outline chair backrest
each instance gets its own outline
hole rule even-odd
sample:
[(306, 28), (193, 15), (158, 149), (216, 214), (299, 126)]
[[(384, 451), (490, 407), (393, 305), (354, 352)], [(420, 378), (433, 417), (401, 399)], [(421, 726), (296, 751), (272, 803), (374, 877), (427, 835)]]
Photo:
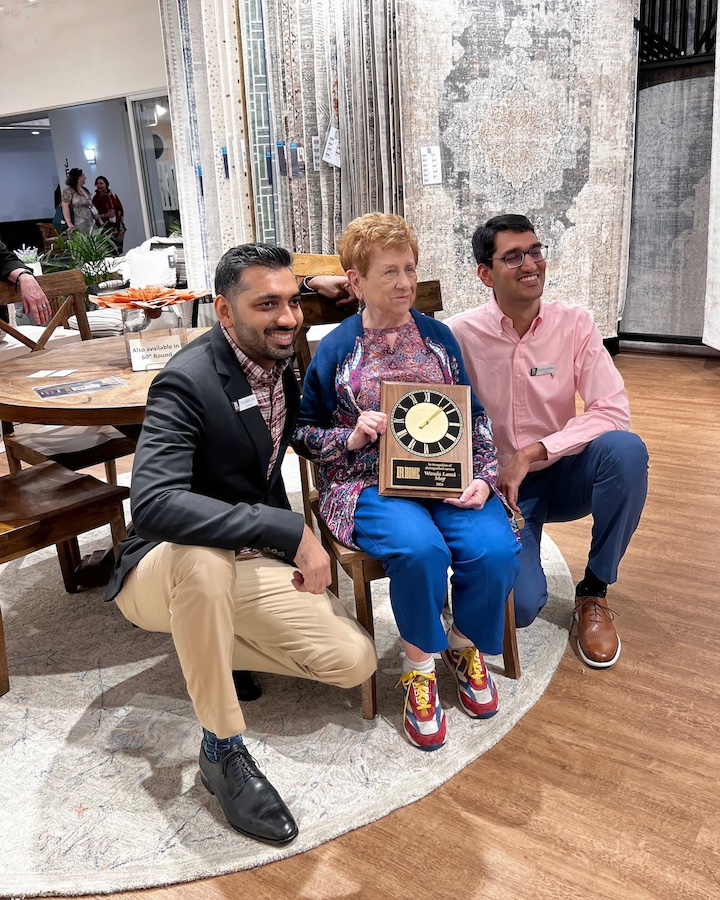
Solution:
[[(17, 328), (0, 320), (0, 328), (34, 351), (43, 349), (57, 327), (68, 327), (69, 316), (76, 315), (81, 340), (88, 340), (92, 338), (85, 307), (86, 295), (86, 286), (82, 272), (78, 269), (58, 273), (38, 276), (37, 281), (47, 297), (50, 304), (52, 315), (51, 319), (38, 339), (33, 340)], [(0, 305), (9, 305), (19, 302), (20, 296), (15, 290), (15, 285), (2, 282), (0, 286)]]
[(341, 265), (339, 256), (334, 255), (301, 254), (297, 253), (293, 255), (292, 271), (298, 277), (302, 278), (323, 275), (344, 275), (344, 271)]
[(59, 236), (59, 232), (57, 231), (52, 223), (37, 222), (37, 226), (43, 240), (44, 249), (46, 253), (52, 251), (54, 248), (54, 241)]
[[(304, 294), (302, 300), (304, 323), (296, 341), (296, 352), (299, 374), (303, 379), (312, 357), (311, 349), (307, 339), (307, 331), (311, 326), (337, 324), (357, 312), (358, 302), (337, 305), (335, 301), (318, 294)], [(293, 258), (293, 274), (300, 278), (322, 275), (344, 275), (338, 255), (295, 254)], [(432, 317), (443, 309), (440, 282), (435, 280), (418, 283), (414, 309)]]

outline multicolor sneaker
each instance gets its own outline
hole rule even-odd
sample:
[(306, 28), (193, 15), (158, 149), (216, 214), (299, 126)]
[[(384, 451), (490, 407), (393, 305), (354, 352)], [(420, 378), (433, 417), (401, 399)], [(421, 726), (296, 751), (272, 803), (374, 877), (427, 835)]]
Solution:
[(496, 688), (486, 667), (481, 653), (474, 647), (469, 647), (459, 650), (447, 649), (442, 652), (442, 658), (456, 679), (458, 697), (463, 709), (469, 717), (482, 719), (491, 717), (497, 712), (499, 704)]
[(406, 689), (403, 727), (408, 740), (415, 746), (426, 751), (436, 750), (443, 746), (446, 740), (446, 718), (438, 697), (435, 673), (427, 674), (412, 670), (401, 677), (398, 683)]

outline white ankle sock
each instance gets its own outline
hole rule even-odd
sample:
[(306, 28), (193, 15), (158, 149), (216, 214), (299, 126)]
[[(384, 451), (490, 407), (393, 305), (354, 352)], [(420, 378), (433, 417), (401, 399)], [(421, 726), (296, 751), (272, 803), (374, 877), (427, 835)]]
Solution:
[(420, 662), (411, 661), (406, 654), (403, 661), (403, 674), (406, 674), (410, 671), (417, 671), (429, 675), (435, 671), (435, 660), (433, 656), (430, 656), (426, 661)]
[(455, 650), (460, 650), (474, 646), (470, 640), (457, 634), (451, 626), (447, 633), (447, 638), (450, 649)]

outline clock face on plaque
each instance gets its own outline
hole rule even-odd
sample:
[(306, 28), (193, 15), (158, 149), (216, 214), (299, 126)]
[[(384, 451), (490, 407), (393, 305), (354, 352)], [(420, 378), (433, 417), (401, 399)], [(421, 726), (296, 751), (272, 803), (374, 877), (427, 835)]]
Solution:
[(428, 389), (412, 389), (398, 399), (392, 409), (389, 419), (389, 425), (395, 440), (411, 453), (420, 457), (435, 457), (445, 454), (458, 444), (463, 434), (463, 417), (460, 409), (453, 399), (429, 387)]
[(379, 409), (388, 416), (388, 429), (380, 436), (380, 451), (378, 488), (381, 496), (403, 496), (429, 498), (459, 497), (473, 478), (471, 396), (469, 386), (463, 385), (382, 381)]

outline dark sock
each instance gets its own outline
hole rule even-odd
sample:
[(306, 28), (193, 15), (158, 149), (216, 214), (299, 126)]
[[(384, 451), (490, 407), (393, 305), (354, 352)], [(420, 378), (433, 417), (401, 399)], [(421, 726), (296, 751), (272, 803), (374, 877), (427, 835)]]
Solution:
[(208, 759), (213, 763), (217, 763), (232, 750), (244, 746), (242, 735), (237, 735), (224, 739), (220, 739), (213, 733), (203, 728), (203, 749)]
[(607, 592), (607, 584), (596, 577), (589, 567), (586, 567), (584, 579), (576, 586), (576, 596), (583, 597), (589, 596), (598, 597), (605, 597)]

